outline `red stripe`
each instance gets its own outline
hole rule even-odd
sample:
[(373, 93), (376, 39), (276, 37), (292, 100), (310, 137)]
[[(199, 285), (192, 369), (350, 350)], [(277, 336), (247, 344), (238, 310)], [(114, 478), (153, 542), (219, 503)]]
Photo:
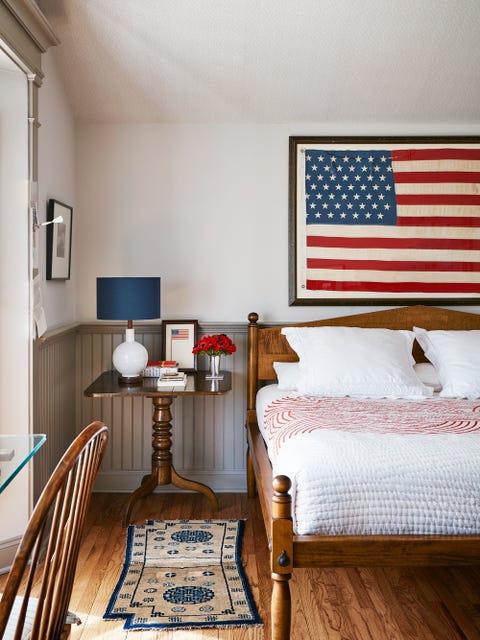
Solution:
[(480, 172), (458, 171), (439, 171), (435, 172), (425, 171), (405, 172), (400, 170), (394, 172), (394, 179), (395, 183), (480, 183)]
[(445, 159), (462, 160), (480, 160), (480, 148), (474, 148), (470, 149), (466, 148), (462, 149), (454, 148), (441, 148), (439, 149), (420, 149), (394, 150), (391, 152), (392, 160), (397, 161), (430, 160), (441, 160)]
[(476, 228), (480, 227), (480, 217), (441, 217), (443, 216), (433, 217), (422, 216), (418, 217), (403, 217), (399, 216), (397, 219), (397, 226), (429, 227), (459, 227)]
[(441, 261), (437, 262), (429, 261), (398, 261), (368, 260), (349, 260), (337, 259), (307, 258), (307, 268), (312, 269), (364, 270), (397, 271), (440, 272), (444, 271), (449, 272), (480, 272), (480, 262), (457, 262)]
[(339, 282), (319, 280), (306, 280), (306, 289), (311, 290), (358, 292), (393, 293), (432, 293), (463, 294), (467, 293), (474, 294), (480, 294), (480, 283), (451, 283), (393, 282), (389, 283), (377, 282), (367, 282), (343, 281)]
[(464, 194), (396, 194), (396, 203), (402, 205), (480, 205), (480, 195)]
[(480, 240), (468, 239), (426, 238), (379, 238), (371, 237), (361, 238), (339, 237), (315, 236), (307, 236), (307, 247), (314, 247), (366, 248), (403, 249), (435, 249), (458, 250), (480, 250)]

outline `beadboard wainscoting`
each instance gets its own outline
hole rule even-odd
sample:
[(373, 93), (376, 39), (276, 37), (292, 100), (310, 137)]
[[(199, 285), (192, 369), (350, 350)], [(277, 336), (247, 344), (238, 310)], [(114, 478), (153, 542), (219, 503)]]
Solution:
[[(246, 491), (245, 466), (246, 445), (245, 432), (246, 362), (246, 324), (203, 324), (199, 328), (199, 336), (205, 333), (227, 333), (237, 345), (237, 352), (231, 356), (222, 357), (222, 368), (232, 371), (232, 391), (222, 396), (207, 396), (176, 398), (172, 406), (173, 422), (173, 462), (179, 474), (208, 485), (216, 491)], [(134, 398), (93, 399), (84, 397), (83, 392), (101, 372), (112, 368), (111, 355), (116, 346), (125, 338), (125, 323), (93, 323), (77, 325), (75, 345), (75, 421), (77, 433), (92, 420), (101, 420), (110, 427), (109, 445), (96, 484), (96, 491), (130, 492), (139, 486), (144, 475), (149, 471), (151, 463), (152, 419), (152, 403), (150, 399)], [(159, 359), (161, 352), (161, 331), (159, 325), (135, 323), (135, 338), (145, 345), (151, 359)], [(204, 369), (208, 365), (205, 358), (198, 356), (198, 369)], [(168, 486), (157, 490), (177, 490)]]
[[(105, 457), (95, 487), (97, 491), (130, 492), (138, 487), (151, 465), (152, 400), (138, 398), (92, 399), (84, 397), (83, 392), (102, 371), (112, 369), (112, 352), (125, 337), (125, 323), (92, 323), (72, 326), (49, 333), (34, 342), (34, 432), (47, 434), (47, 441), (34, 459), (34, 494), (35, 500), (66, 448), (82, 428), (94, 420), (101, 420), (110, 427), (110, 436)], [(173, 422), (173, 461), (179, 474), (207, 484), (216, 491), (246, 491), (245, 468), (246, 443), (245, 436), (246, 360), (246, 324), (210, 324), (199, 325), (199, 336), (205, 333), (227, 333), (237, 345), (237, 351), (232, 356), (222, 357), (222, 368), (232, 371), (232, 391), (222, 396), (207, 396), (176, 398), (172, 406)], [(145, 345), (151, 359), (159, 359), (161, 352), (161, 329), (159, 325), (135, 323), (135, 338)], [(198, 369), (207, 368), (207, 360), (199, 355)], [(162, 490), (178, 490), (168, 486)]]
[(34, 340), (33, 357), (33, 432), (47, 434), (47, 439), (33, 459), (34, 479), (33, 497), (36, 502), (42, 490), (61, 457), (78, 432), (78, 426), (76, 418), (76, 354), (77, 325), (51, 332), (44, 338)]

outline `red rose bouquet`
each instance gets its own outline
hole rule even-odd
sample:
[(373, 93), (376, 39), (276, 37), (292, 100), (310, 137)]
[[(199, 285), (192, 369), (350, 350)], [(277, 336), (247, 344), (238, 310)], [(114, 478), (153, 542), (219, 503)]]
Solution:
[(203, 354), (211, 356), (222, 355), (230, 355), (236, 351), (236, 346), (228, 336), (224, 334), (220, 334), (216, 335), (204, 335), (194, 347), (192, 351), (195, 355), (199, 354)]

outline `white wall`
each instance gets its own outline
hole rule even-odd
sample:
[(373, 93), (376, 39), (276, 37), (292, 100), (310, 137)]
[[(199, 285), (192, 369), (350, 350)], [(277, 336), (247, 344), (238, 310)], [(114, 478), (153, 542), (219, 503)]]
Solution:
[[(39, 92), (39, 120), (40, 124), (39, 135), (39, 199), (38, 214), (40, 222), (46, 221), (47, 200), (53, 198), (73, 207), (72, 260), (76, 250), (76, 238), (79, 221), (76, 209), (75, 184), (76, 179), (75, 156), (75, 123), (59, 77), (53, 53), (51, 49), (42, 58), (42, 67), (45, 74), (45, 78)], [(46, 227), (39, 232), (39, 272), (41, 277), (43, 298), (48, 328), (75, 322), (76, 273), (73, 269), (71, 279), (67, 281), (46, 281)]]
[[(0, 433), (29, 433), (30, 356), (29, 300), (28, 197), (28, 90), (26, 75), (19, 70), (0, 68), (0, 292)], [(29, 475), (24, 468), (0, 497), (0, 538), (2, 542), (22, 532), (28, 517)]]
[(369, 135), (474, 134), (473, 129), (448, 126), (422, 129), (414, 125), (406, 129), (378, 124), (375, 128), (358, 125), (310, 125), (186, 125), (126, 124), (122, 125), (79, 125), (77, 131), (78, 206), (75, 271), (78, 275), (77, 319), (87, 321), (95, 318), (95, 280), (96, 276), (157, 275), (162, 277), (162, 316), (168, 318), (197, 318), (204, 321), (245, 321), (249, 311), (257, 311), (265, 322), (330, 317), (369, 309), (357, 307), (288, 307), (288, 139), (290, 135)]
[[(30, 292), (28, 185), (28, 90), (26, 75), (10, 65), (0, 64), (0, 288), (2, 312), (0, 326), (0, 432), (28, 433), (29, 428), (30, 361), (30, 332), (29, 299)], [(52, 57), (46, 53), (44, 60), (45, 81), (39, 92), (40, 123), (39, 138), (39, 222), (46, 220), (46, 201), (50, 196), (74, 205), (75, 185), (75, 126)], [(75, 282), (45, 282), (46, 266), (46, 231), (44, 227), (39, 233), (39, 268), (43, 283), (43, 293), (48, 327), (70, 323), (75, 320)], [(0, 496), (0, 514), (11, 513), (9, 518), (0, 517), (0, 541), (12, 538), (23, 531), (29, 514), (29, 464)]]

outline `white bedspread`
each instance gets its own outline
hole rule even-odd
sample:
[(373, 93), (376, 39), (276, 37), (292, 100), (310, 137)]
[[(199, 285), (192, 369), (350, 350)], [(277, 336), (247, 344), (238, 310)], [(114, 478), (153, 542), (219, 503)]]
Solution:
[(257, 397), (257, 411), (260, 428), (266, 441), (275, 474), (286, 474), (292, 479), (295, 531), (299, 534), (467, 534), (480, 533), (480, 401), (444, 399), (405, 400), (301, 397), (294, 392), (279, 391), (277, 384), (259, 390)]

